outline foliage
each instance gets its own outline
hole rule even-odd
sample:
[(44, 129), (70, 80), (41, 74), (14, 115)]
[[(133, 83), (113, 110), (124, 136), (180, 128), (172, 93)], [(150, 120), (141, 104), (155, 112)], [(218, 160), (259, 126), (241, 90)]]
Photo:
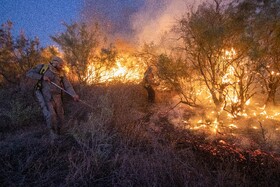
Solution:
[(54, 46), (48, 46), (42, 50), (41, 55), (45, 62), (50, 62), (54, 55), (55, 56), (62, 56), (58, 48)]
[(9, 128), (11, 130), (22, 129), (27, 126), (28, 126), (33, 123), (37, 123), (42, 121), (41, 111), (36, 101), (32, 94), (32, 91), (25, 92), (21, 91), (17, 88), (18, 89), (15, 88), (11, 89), (1, 89), (0, 92), (0, 101), (1, 105), (0, 110), (0, 115), (8, 117), (10, 120), (10, 124), (1, 124), (1, 126), (6, 127), (5, 131), (9, 132)]
[[(223, 110), (226, 110), (230, 112), (234, 115), (238, 115), (239, 111), (243, 111), (245, 103), (254, 95), (255, 71), (256, 67), (251, 65), (252, 64), (251, 60), (247, 58), (249, 47), (251, 43), (246, 34), (245, 22), (237, 18), (232, 12), (232, 8), (230, 5), (228, 8), (222, 7), (220, 1), (215, 1), (215, 5), (202, 4), (196, 12), (192, 12), (188, 17), (182, 18), (178, 24), (177, 30), (182, 39), (185, 52), (185, 59), (192, 67), (191, 69), (196, 72), (196, 73), (203, 84), (201, 88), (206, 87), (211, 96), (212, 99), (218, 113)], [(234, 98), (237, 98), (237, 102)]]
[(22, 81), (20, 81), (25, 74), (25, 72), (31, 68), (38, 63), (42, 63), (43, 59), (42, 60), (41, 54), (42, 48), (39, 47), (39, 41), (36, 37), (34, 40), (25, 38), (27, 37), (22, 32), (15, 40), (12, 34), (12, 26), (13, 26), (12, 22), (8, 21), (8, 22), (2, 25), (0, 31), (0, 76), (2, 80), (0, 84), (13, 84), (17, 85)]
[(196, 100), (196, 91), (197, 91), (194, 85), (197, 80), (196, 76), (191, 67), (182, 59), (175, 59), (171, 57), (166, 56), (168, 55), (161, 54), (158, 59), (157, 68), (158, 66), (158, 72), (159, 78), (165, 82), (165, 86), (170, 88), (174, 90), (178, 93), (182, 95), (184, 99), (184, 103), (189, 105), (191, 106), (195, 106), (197, 105)]
[[(248, 0), (241, 3), (238, 7), (247, 7), (246, 11), (252, 12), (248, 18), (248, 22), (250, 23), (251, 30), (254, 30), (252, 37), (255, 45), (251, 47), (253, 52), (249, 55), (258, 63), (258, 69), (259, 77), (262, 82), (263, 87), (266, 91), (267, 95), (266, 105), (277, 105), (276, 100), (277, 90), (280, 85), (280, 58), (279, 60), (280, 52), (280, 42), (279, 38), (280, 30), (279, 12), (280, 6), (280, 2), (275, 0), (263, 1), (257, 2)], [(243, 9), (239, 8), (240, 13)]]
[[(279, 185), (279, 136), (277, 132), (279, 124), (277, 118), (261, 120), (256, 116), (249, 118), (229, 119), (231, 124), (224, 124), (223, 118), (226, 114), (219, 115), (220, 110), (226, 110), (236, 117), (241, 114), (247, 101), (257, 92), (261, 90), (260, 79), (265, 86), (269, 102), (274, 99), (279, 83), (279, 57), (279, 1), (275, 0), (256, 1), (252, 0), (240, 1), (237, 5), (233, 3), (228, 6), (221, 6), (221, 0), (214, 0), (214, 5), (202, 4), (198, 10), (179, 20), (176, 30), (183, 44), (169, 53), (160, 53), (156, 44), (145, 44), (140, 52), (136, 55), (144, 61), (146, 65), (153, 65), (157, 67), (157, 73), (167, 87), (175, 90), (183, 96), (186, 104), (193, 106), (201, 102), (199, 95), (203, 91), (209, 95), (200, 96), (209, 103), (213, 102), (220, 119), (215, 122), (207, 117), (213, 114), (200, 108), (175, 106), (164, 106), (167, 102), (149, 106), (145, 102), (145, 90), (139, 85), (123, 84), (114, 84), (107, 87), (97, 86), (85, 86), (80, 96), (93, 108), (88, 108), (80, 102), (67, 104), (66, 110), (67, 128), (63, 135), (52, 141), (42, 127), (31, 128), (33, 124), (37, 124), (39, 117), (38, 108), (31, 103), (32, 98), (19, 90), (8, 92), (0, 89), (0, 114), (9, 118), (12, 124), (18, 127), (30, 125), (31, 132), (16, 128), (12, 135), (7, 132), (1, 134), (0, 155), (0, 182), (6, 186), (158, 186), (268, 186)], [(52, 37), (63, 49), (66, 60), (71, 64), (81, 83), (87, 82), (88, 65), (94, 62), (98, 69), (93, 69), (97, 81), (101, 72), (113, 66), (118, 56), (117, 50), (113, 45), (99, 52), (98, 28), (90, 33), (84, 24), (66, 25), (66, 32)], [(36, 50), (26, 53), (32, 45), (26, 41), (24, 37), (20, 37), (14, 43), (9, 24), (0, 30), (1, 36), (1, 61), (0, 70), (2, 81), (13, 82), (18, 78), (11, 73), (1, 73), (10, 71), (21, 72), (35, 62), (25, 57), (21, 66), (9, 62), (18, 62), (13, 54), (14, 50), (22, 57), (30, 56), (35, 59)], [(50, 53), (42, 55), (46, 61), (56, 51), (51, 49)], [(206, 118), (205, 123), (197, 121), (197, 116)], [(202, 131), (190, 131), (192, 124)], [(178, 123), (172, 126), (171, 119)], [(165, 98), (172, 98), (170, 93)], [(6, 99), (12, 95), (11, 101)], [(9, 63), (3, 65), (8, 59)]]
[(142, 47), (138, 53), (137, 52), (136, 56), (141, 58), (146, 64), (148, 66), (156, 65), (157, 61), (157, 58), (159, 54), (159, 45), (158, 47), (155, 43), (151, 42), (152, 43), (144, 43)]
[(57, 44), (59, 44), (64, 53), (64, 56), (67, 62), (71, 64), (72, 70), (78, 76), (78, 80), (80, 83), (84, 83), (88, 80), (87, 74), (88, 66), (91, 62), (96, 56), (96, 50), (100, 42), (99, 31), (98, 25), (89, 32), (86, 24), (82, 23), (81, 24), (75, 23), (69, 25), (64, 23), (66, 30), (65, 32), (51, 37)]
[[(229, 144), (231, 137), (215, 136), (215, 140), (206, 140), (204, 136), (195, 135), (183, 129), (176, 128), (170, 124), (167, 118), (156, 112), (146, 113), (138, 119), (130, 121), (120, 120), (120, 116), (131, 116), (133, 110), (138, 110), (142, 108), (140, 101), (135, 104), (135, 85), (115, 85), (111, 88), (99, 87), (85, 90), (90, 97), (86, 102), (92, 104), (98, 104), (102, 109), (91, 111), (87, 119), (69, 128), (67, 132), (52, 141), (45, 129), (40, 126), (31, 128), (25, 131), (19, 130), (1, 138), (0, 150), (0, 176), (1, 184), (5, 186), (84, 186), (151, 186), (198, 186), (214, 186), (218, 184), (222, 186), (250, 186), (261, 185), (268, 186), (279, 185), (279, 160), (271, 155), (260, 150), (251, 151), (248, 147), (242, 150), (235, 147), (237, 142), (230, 142), (234, 145)], [(252, 132), (246, 136), (252, 136), (258, 132), (248, 128)], [(76, 111), (77, 102), (69, 108)], [(127, 105), (127, 109), (123, 111), (123, 104)], [(73, 116), (68, 114), (67, 118)], [(76, 114), (74, 118), (79, 118)], [(222, 141), (222, 137), (227, 139)], [(137, 89), (142, 88), (138, 85)], [(243, 139), (248, 138), (244, 135)]]
[(98, 56), (95, 57), (95, 59), (92, 59), (91, 62), (93, 64), (94, 68), (89, 72), (88, 71), (88, 76), (94, 75), (94, 82), (96, 82), (96, 83), (100, 81), (102, 75), (101, 74), (113, 67), (115, 64), (118, 53), (116, 48), (112, 45), (111, 45), (107, 48), (102, 48)]

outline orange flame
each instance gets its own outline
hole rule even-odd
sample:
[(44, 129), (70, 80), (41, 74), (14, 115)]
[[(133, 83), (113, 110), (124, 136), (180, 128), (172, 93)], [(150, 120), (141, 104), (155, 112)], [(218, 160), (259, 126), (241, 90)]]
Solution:
[[(144, 64), (141, 60), (131, 57), (127, 55), (123, 55), (118, 58), (117, 59), (114, 65), (114, 66), (109, 69), (105, 68), (107, 67), (96, 68), (94, 64), (90, 64), (87, 69), (88, 69), (88, 76), (87, 74), (88, 79), (87, 83), (91, 84), (96, 82), (100, 83), (119, 82), (126, 83), (131, 82), (138, 83), (142, 80), (145, 69), (144, 70), (145, 65)], [(99, 79), (97, 81), (96, 78), (98, 73), (100, 74), (98, 75)]]

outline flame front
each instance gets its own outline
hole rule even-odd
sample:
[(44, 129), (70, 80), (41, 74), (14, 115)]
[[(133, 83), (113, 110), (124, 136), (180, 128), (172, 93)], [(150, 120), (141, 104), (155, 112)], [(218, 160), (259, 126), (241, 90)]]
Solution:
[[(234, 113), (229, 112), (225, 112), (223, 106), (218, 109), (213, 106), (213, 101), (210, 92), (205, 85), (198, 84), (194, 86), (196, 91), (194, 94), (207, 108), (204, 115), (202, 116), (197, 115), (189, 119), (182, 118), (182, 122), (191, 130), (198, 131), (206, 131), (211, 134), (218, 134), (225, 131), (230, 131), (232, 136), (236, 136), (237, 132), (233, 133), (233, 131), (241, 130), (242, 126), (236, 118), (241, 117), (248, 120), (252, 118), (258, 119), (259, 121), (266, 120), (276, 120), (280, 119), (280, 111), (276, 109), (268, 111), (265, 106), (260, 104), (252, 99), (248, 99), (244, 101), (244, 106), (246, 106), (246, 110), (238, 110)], [(142, 79), (147, 66), (146, 65), (141, 58), (137, 58), (127, 54), (123, 54), (118, 56), (113, 66), (109, 68), (103, 67), (99, 68), (93, 63), (88, 66), (87, 71), (87, 84), (100, 83), (113, 83), (117, 82), (128, 83), (139, 83)], [(237, 86), (239, 81), (235, 74), (238, 67), (233, 65), (229, 65), (220, 80), (222, 85), (223, 84), (227, 85), (225, 89), (226, 94), (224, 94), (225, 98), (225, 103), (229, 104), (228, 106), (240, 104), (239, 91)], [(224, 60), (231, 60), (237, 55), (233, 48), (229, 51), (225, 51), (224, 54), (225, 55)], [(250, 128), (255, 130), (259, 129), (258, 124), (252, 124)], [(181, 80), (182, 87), (187, 89), (187, 86), (184, 87), (187, 83)], [(276, 126), (276, 131), (280, 128)]]
[(87, 71), (87, 76), (86, 74), (88, 84), (99, 83), (106, 83), (115, 82), (130, 83), (128, 82), (138, 83), (142, 80), (145, 69), (145, 65), (141, 60), (134, 57), (132, 57), (128, 55), (122, 55), (116, 59), (113, 66), (109, 68), (105, 67), (98, 68), (93, 63), (89, 65), (88, 64)]

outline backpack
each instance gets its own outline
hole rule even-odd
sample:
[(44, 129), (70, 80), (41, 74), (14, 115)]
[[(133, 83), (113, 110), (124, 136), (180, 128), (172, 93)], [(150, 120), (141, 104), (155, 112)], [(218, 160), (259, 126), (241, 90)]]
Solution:
[[(41, 75), (45, 75), (43, 74), (48, 70), (49, 66), (48, 64), (44, 64), (40, 70), (39, 73)], [(39, 81), (38, 79), (38, 82), (36, 84), (34, 90), (35, 88), (35, 92), (37, 90), (41, 90), (42, 86), (42, 82), (43, 76), (42, 77)]]

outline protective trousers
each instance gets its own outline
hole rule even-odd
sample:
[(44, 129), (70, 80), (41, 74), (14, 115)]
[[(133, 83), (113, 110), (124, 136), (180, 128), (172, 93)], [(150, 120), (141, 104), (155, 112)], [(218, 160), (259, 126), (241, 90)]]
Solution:
[(52, 97), (50, 101), (46, 101), (41, 91), (39, 90), (38, 89), (35, 93), (37, 99), (42, 110), (47, 126), (50, 129), (55, 133), (60, 135), (60, 131), (63, 125), (64, 119), (64, 111), (61, 96), (60, 94), (54, 95), (52, 95)]
[(155, 92), (153, 88), (151, 87), (153, 86), (147, 85), (149, 86), (145, 86), (146, 91), (147, 89), (148, 97), (148, 102), (153, 103), (155, 102)]

